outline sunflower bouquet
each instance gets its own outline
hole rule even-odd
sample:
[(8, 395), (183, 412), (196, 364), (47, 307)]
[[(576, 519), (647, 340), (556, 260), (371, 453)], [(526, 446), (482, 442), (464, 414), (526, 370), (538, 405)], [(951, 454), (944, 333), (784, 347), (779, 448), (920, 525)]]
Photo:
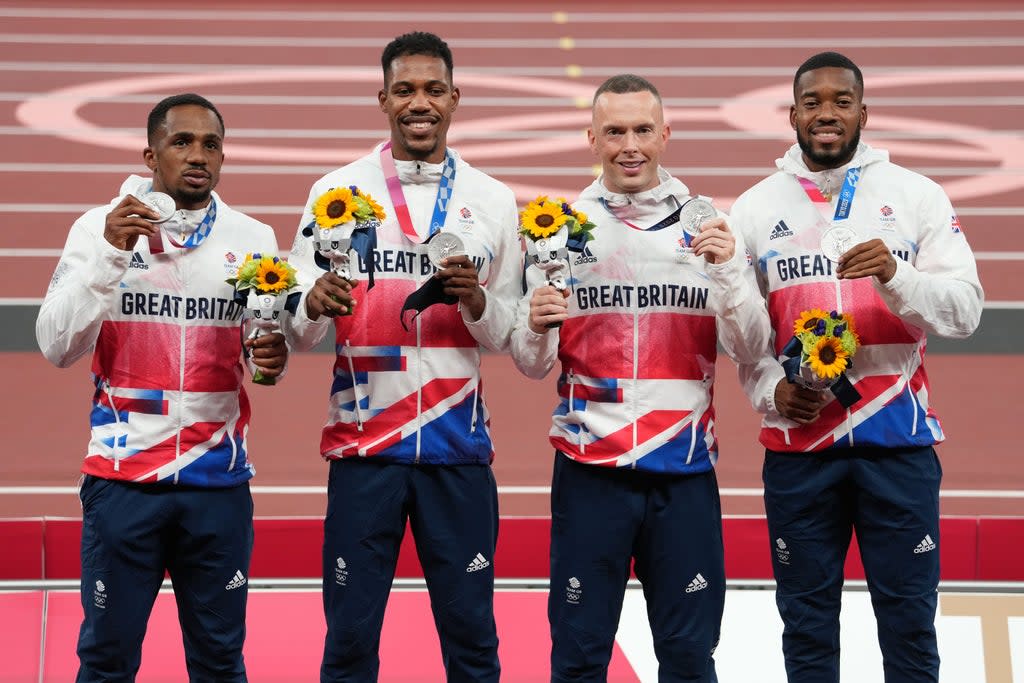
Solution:
[(555, 202), (542, 195), (528, 204), (520, 214), (520, 233), (530, 240), (535, 241), (549, 238), (564, 227), (567, 229), (568, 236), (584, 243), (592, 238), (591, 232), (595, 226), (582, 211), (577, 211), (565, 200), (560, 198)]
[(581, 251), (586, 242), (592, 238), (591, 232), (595, 226), (583, 212), (577, 211), (563, 198), (553, 202), (546, 196), (539, 196), (525, 207), (520, 214), (520, 233), (524, 238), (529, 259), (544, 271), (548, 283), (560, 290), (567, 289), (565, 274), (568, 250)]
[(304, 228), (304, 234), (313, 237), (314, 245), (318, 253), (327, 263), (320, 263), (325, 269), (330, 268), (342, 278), (351, 279), (352, 275), (348, 250), (353, 247), (366, 259), (360, 244), (365, 241), (374, 242), (366, 239), (371, 228), (376, 228), (386, 217), (385, 211), (370, 195), (353, 186), (331, 188), (319, 196), (309, 209), (314, 219)]
[(853, 328), (853, 321), (849, 314), (813, 308), (802, 312), (794, 323), (794, 337), (782, 351), (789, 359), (783, 363), (790, 381), (815, 390), (830, 389), (845, 407), (849, 407), (861, 397), (845, 375), (852, 366), (853, 358), (859, 346), (859, 339)]
[[(243, 319), (243, 335), (246, 340), (280, 331), (279, 320), (289, 298), (285, 295), (297, 286), (297, 278), (295, 268), (277, 257), (253, 253), (246, 255), (235, 276), (225, 281), (234, 288), (237, 301), (245, 306), (245, 315)], [(276, 378), (266, 377), (256, 367), (253, 371), (253, 382), (260, 384), (274, 385)]]

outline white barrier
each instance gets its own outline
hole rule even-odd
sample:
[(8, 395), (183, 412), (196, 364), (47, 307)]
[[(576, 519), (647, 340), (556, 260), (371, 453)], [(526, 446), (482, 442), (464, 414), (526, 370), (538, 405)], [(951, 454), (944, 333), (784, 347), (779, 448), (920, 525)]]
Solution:
[[(936, 623), (941, 660), (940, 683), (1024, 683), (1024, 594), (960, 593), (941, 593), (939, 613)], [(728, 590), (721, 642), (716, 655), (717, 670), (720, 683), (786, 683), (783, 659), (780, 647), (782, 627), (771, 590)], [(843, 596), (841, 620), (841, 680), (856, 683), (883, 683), (881, 656), (877, 645), (875, 621), (868, 593), (861, 591), (846, 591)], [(642, 682), (657, 683), (657, 669), (648, 627), (643, 596), (640, 591), (627, 591), (617, 640)]]

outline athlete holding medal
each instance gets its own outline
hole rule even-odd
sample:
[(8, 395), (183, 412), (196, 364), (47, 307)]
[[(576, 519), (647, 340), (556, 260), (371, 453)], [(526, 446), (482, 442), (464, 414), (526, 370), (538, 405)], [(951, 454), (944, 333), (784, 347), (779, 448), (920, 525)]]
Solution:
[(539, 380), (559, 364), (558, 396), (548, 437), (555, 451), (552, 485), (551, 580), (548, 607), (552, 640), (552, 682), (605, 681), (631, 567), (643, 585), (661, 682), (716, 682), (714, 652), (718, 641), (726, 591), (720, 504), (714, 465), (718, 458), (713, 392), (718, 344), (732, 357), (750, 363), (760, 357), (769, 337), (768, 319), (742, 246), (725, 218), (659, 164), (671, 133), (656, 86), (636, 75), (623, 74), (608, 79), (595, 93), (588, 139), (603, 171), (572, 205), (594, 223), (586, 254), (573, 265), (570, 296), (548, 283), (542, 268), (527, 268), (528, 293), (522, 298), (510, 349), (519, 370)]
[(394, 39), (381, 56), (385, 87), (378, 94), (381, 111), (388, 116), (392, 136), (368, 155), (319, 179), (312, 187), (308, 207), (329, 188), (355, 187), (378, 200), (385, 216), (352, 271), (353, 281), (317, 266), (311, 241), (301, 230), (313, 217), (307, 208), (290, 259), (308, 290), (291, 321), (298, 349), (308, 349), (323, 339), (333, 317), (337, 352), (327, 423), (322, 432), (321, 453), (330, 463), (323, 563), (323, 588), (327, 632), (320, 678), (324, 682), (378, 679), (380, 632), (404, 530), (409, 521), (426, 578), (449, 681), (497, 682), (500, 674), (493, 607), (494, 563), (498, 521), (497, 490), (490, 464), (494, 456), (479, 372), (481, 346), (496, 352), (506, 350), (519, 291), (521, 258), (517, 234), (518, 212), (512, 191), (471, 166), (446, 144), (447, 132), (461, 93), (453, 84), (451, 50), (438, 36), (426, 33), (410, 33)]
[[(784, 624), (783, 649), (790, 682), (832, 683), (839, 680), (839, 619), (844, 564), (852, 532), (856, 532), (874, 608), (887, 683), (937, 682), (939, 662), (934, 624), (939, 574), (939, 487), (942, 471), (933, 447), (945, 437), (931, 407), (923, 360), (928, 333), (957, 338), (969, 336), (979, 324), (983, 297), (973, 257), (948, 197), (937, 183), (890, 162), (887, 153), (859, 142), (867, 119), (862, 71), (844, 55), (828, 51), (811, 57), (796, 70), (790, 120), (798, 141), (777, 163), (778, 171), (743, 194), (730, 209), (732, 224), (748, 246), (772, 320), (774, 344), (759, 362), (741, 367), (741, 378), (755, 408), (764, 413), (760, 440), (766, 449), (763, 477), (778, 607)], [(855, 363), (843, 372), (856, 392), (853, 400), (802, 386), (786, 375), (782, 351), (798, 326), (823, 325), (822, 314), (833, 320), (849, 316), (860, 340)], [(843, 371), (842, 354), (830, 353), (816, 360)]]

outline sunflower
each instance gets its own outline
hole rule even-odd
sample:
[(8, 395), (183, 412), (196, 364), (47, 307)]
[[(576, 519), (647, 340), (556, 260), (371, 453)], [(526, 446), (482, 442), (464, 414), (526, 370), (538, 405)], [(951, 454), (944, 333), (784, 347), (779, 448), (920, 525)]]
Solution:
[(352, 220), (354, 212), (357, 208), (352, 192), (348, 187), (332, 188), (321, 195), (314, 203), (313, 212), (317, 225), (321, 228), (327, 229), (336, 227)]
[(295, 283), (294, 269), (290, 267), (287, 263), (271, 257), (263, 257), (259, 262), (258, 268), (252, 285), (261, 293), (275, 293), (286, 290)]
[(242, 281), (251, 281), (255, 276), (258, 269), (258, 265), (261, 257), (258, 253), (254, 255), (249, 252), (246, 256), (238, 270), (236, 276), (237, 280)]
[(521, 232), (535, 240), (545, 238), (557, 232), (566, 221), (567, 217), (560, 204), (549, 202), (546, 197), (539, 197), (525, 207), (520, 217), (522, 227)]
[(832, 337), (825, 337), (819, 341), (809, 355), (808, 363), (812, 370), (821, 378), (832, 379), (840, 376), (846, 369), (848, 365), (848, 353), (843, 347), (839, 339)]
[(826, 320), (830, 315), (826, 312), (816, 308), (802, 312), (794, 324), (794, 334), (798, 336), (805, 333), (812, 332), (818, 325), (820, 321)]
[(364, 199), (372, 210), (377, 220), (382, 221), (386, 218), (386, 214), (382, 206), (378, 203), (368, 194), (360, 192), (360, 196)]

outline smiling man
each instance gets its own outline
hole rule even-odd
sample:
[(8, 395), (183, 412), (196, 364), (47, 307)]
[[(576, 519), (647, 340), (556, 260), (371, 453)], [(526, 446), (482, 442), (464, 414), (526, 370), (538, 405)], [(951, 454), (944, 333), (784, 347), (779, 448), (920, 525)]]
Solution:
[[(939, 660), (934, 623), (939, 575), (939, 488), (942, 471), (933, 446), (945, 438), (930, 402), (924, 358), (928, 333), (957, 338), (969, 336), (979, 323), (984, 298), (973, 256), (948, 197), (937, 183), (890, 162), (887, 153), (859, 142), (868, 117), (862, 72), (847, 56), (827, 51), (808, 58), (795, 72), (790, 120), (798, 141), (776, 163), (779, 170), (743, 194), (732, 207), (732, 223), (748, 246), (771, 316), (775, 342), (758, 363), (741, 367), (741, 378), (755, 408), (764, 413), (760, 440), (766, 449), (763, 471), (765, 502), (788, 676), (792, 683), (834, 683), (839, 680), (839, 621), (845, 557), (855, 530), (876, 617), (886, 683), (933, 683), (938, 680)], [(850, 364), (836, 363), (846, 378), (831, 391), (801, 387), (785, 349), (797, 321), (832, 316), (849, 316), (860, 344)]]
[[(131, 176), (110, 204), (92, 209), (74, 222), (36, 323), (37, 340), (43, 353), (55, 366), (66, 367), (91, 351), (94, 385), (89, 442), (80, 492), (83, 510), (81, 595), (84, 617), (78, 644), (78, 683), (135, 681), (149, 614), (167, 571), (173, 582), (184, 642), (189, 681), (245, 682), (243, 651), (249, 561), (253, 544), (252, 503), (248, 483), (254, 472), (247, 453), (249, 403), (242, 385), (240, 314), (224, 269), (250, 252), (277, 254), (273, 229), (232, 209), (215, 192), (223, 162), (224, 120), (211, 102), (192, 93), (162, 99), (149, 114), (144, 160), (153, 177)], [(288, 353), (282, 334), (272, 334), (246, 342), (251, 362), (270, 378), (281, 374)], [(165, 194), (167, 214), (163, 216), (142, 200), (151, 190)]]
[(769, 335), (768, 319), (743, 252), (724, 215), (707, 218), (693, 239), (681, 229), (680, 213), (694, 198), (689, 188), (659, 165), (671, 133), (657, 89), (644, 78), (627, 73), (608, 79), (595, 93), (588, 139), (603, 171), (573, 205), (595, 222), (586, 258), (573, 261), (573, 293), (561, 292), (544, 283), (544, 273), (535, 267), (526, 271), (531, 291), (521, 301), (510, 347), (518, 368), (532, 378), (543, 378), (559, 361), (558, 397), (549, 438), (555, 450), (552, 486), (551, 579), (548, 607), (552, 640), (552, 683), (605, 681), (631, 568), (643, 585), (661, 682), (716, 682), (714, 658), (726, 594), (720, 504), (714, 467), (718, 454), (712, 398), (718, 343), (734, 358), (748, 362), (760, 357)]
[[(333, 323), (337, 356), (320, 452), (330, 463), (323, 563), (323, 589), (327, 631), (321, 674), (323, 683), (377, 680), (381, 628), (405, 526), (409, 522), (428, 586), (448, 681), (497, 682), (500, 672), (493, 607), (494, 564), (498, 519), (496, 485), (490, 465), (493, 453), (479, 371), (481, 346), (496, 352), (506, 349), (519, 287), (521, 255), (517, 234), (517, 207), (509, 188), (472, 167), (447, 145), (447, 133), (461, 96), (453, 81), (451, 52), (446, 44), (434, 34), (415, 32), (398, 37), (384, 49), (381, 60), (385, 84), (378, 94), (380, 108), (389, 120), (391, 136), (368, 155), (319, 179), (312, 187), (290, 258), (308, 288), (294, 322), (298, 348), (307, 350), (322, 339)], [(314, 202), (332, 188), (354, 188), (374, 198), (386, 216), (373, 231), (372, 247), (360, 250), (351, 281), (334, 272), (313, 248)], [(430, 257), (442, 238), (461, 245), (442, 261)], [(406, 302), (419, 299), (418, 314), (407, 325)]]

